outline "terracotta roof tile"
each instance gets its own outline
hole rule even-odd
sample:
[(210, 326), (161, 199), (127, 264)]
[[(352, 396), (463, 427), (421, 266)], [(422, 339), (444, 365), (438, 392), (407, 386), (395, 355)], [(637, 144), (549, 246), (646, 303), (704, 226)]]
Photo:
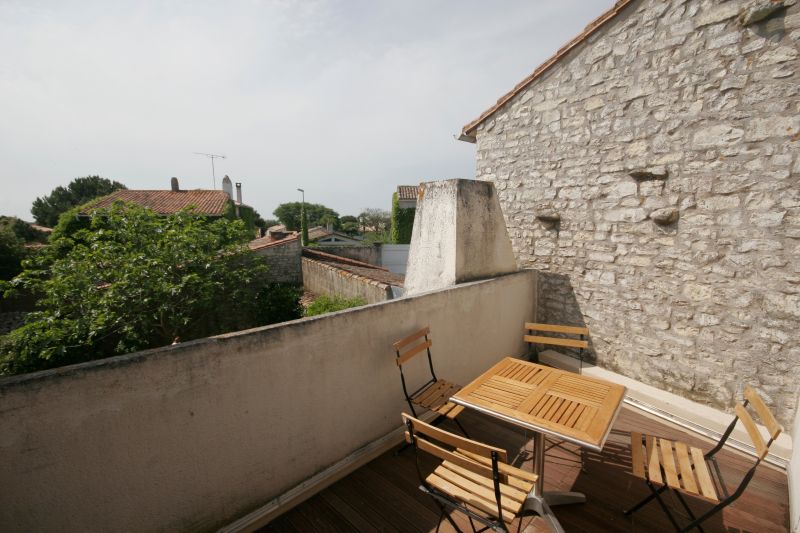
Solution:
[(476, 119), (466, 125), (462, 129), (462, 135), (473, 139), (477, 127), (502, 107), (510, 100), (526, 88), (567, 54), (608, 22), (613, 19), (626, 7), (635, 0), (618, 0), (610, 9), (588, 24), (582, 32), (562, 47), (551, 57), (543, 63), (532, 73), (518, 84), (510, 91), (497, 100), (496, 104), (489, 108)]
[(418, 196), (418, 186), (414, 185), (412, 186), (406, 185), (401, 185), (397, 187), (398, 200), (416, 200)]
[(198, 189), (177, 191), (167, 190), (119, 190), (97, 200), (91, 205), (91, 209), (103, 209), (110, 208), (115, 202), (120, 201), (134, 203), (152, 210), (160, 214), (173, 214), (189, 206), (195, 206), (195, 213), (213, 216), (220, 216), (224, 214), (227, 203), (230, 199), (225, 192), (217, 190), (206, 190)]
[(269, 236), (267, 236), (250, 241), (248, 244), (249, 250), (257, 250), (286, 244), (299, 240), (299, 235), (295, 234), (281, 239), (274, 239)]

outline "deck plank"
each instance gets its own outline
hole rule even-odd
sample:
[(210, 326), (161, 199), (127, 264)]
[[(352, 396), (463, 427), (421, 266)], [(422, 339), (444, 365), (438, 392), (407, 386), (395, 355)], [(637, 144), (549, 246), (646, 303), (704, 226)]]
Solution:
[[(632, 474), (629, 431), (636, 431), (666, 439), (682, 441), (705, 450), (711, 448), (708, 441), (626, 407), (622, 409), (602, 453), (586, 451), (586, 473), (580, 471), (580, 451), (577, 446), (548, 440), (545, 472), (546, 490), (575, 490), (587, 493), (587, 504), (558, 507), (553, 509), (566, 531), (607, 532), (637, 532), (668, 531), (672, 527), (659, 507), (654, 504), (646, 506), (629, 519), (622, 515), (622, 509), (630, 506), (649, 493), (644, 482)], [(271, 533), (309, 530), (326, 531), (435, 531), (440, 513), (432, 500), (420, 491), (412, 450), (408, 449), (398, 456), (388, 452), (265, 526), (261, 531)], [(742, 497), (703, 525), (707, 532), (756, 531), (767, 533), (788, 531), (789, 516), (786, 473), (763, 464), (759, 469)], [(458, 418), (475, 439), (507, 449), (511, 464), (524, 469), (531, 469), (531, 435), (513, 426), (467, 410)], [(735, 452), (724, 450), (718, 456), (723, 477), (731, 484), (737, 481), (752, 464), (752, 460)], [(522, 531), (530, 533), (548, 530), (540, 517), (525, 516)], [(700, 498), (685, 497), (696, 513), (709, 509), (709, 504)], [(453, 512), (452, 517), (463, 531), (470, 530), (469, 524), (462, 514)], [(670, 495), (664, 500), (680, 516), (682, 511), (676, 499)], [(425, 474), (433, 469), (436, 461), (425, 459), (420, 463)], [(458, 433), (456, 426), (448, 420), (441, 428)], [(440, 532), (454, 531), (449, 523), (443, 521)], [(516, 520), (509, 529), (516, 530)]]

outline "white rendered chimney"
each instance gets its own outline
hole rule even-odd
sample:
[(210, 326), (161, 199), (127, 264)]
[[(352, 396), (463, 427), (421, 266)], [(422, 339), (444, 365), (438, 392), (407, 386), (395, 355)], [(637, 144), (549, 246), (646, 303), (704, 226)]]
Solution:
[(233, 190), (232, 183), (230, 179), (227, 175), (225, 175), (222, 181), (222, 190), (228, 195), (230, 199), (233, 199)]

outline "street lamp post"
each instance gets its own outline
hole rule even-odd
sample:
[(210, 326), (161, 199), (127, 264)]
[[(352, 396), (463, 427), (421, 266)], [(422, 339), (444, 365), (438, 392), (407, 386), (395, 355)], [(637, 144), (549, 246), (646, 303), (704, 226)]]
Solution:
[(300, 222), (301, 228), (301, 246), (307, 246), (308, 236), (307, 225), (305, 213), (304, 189), (298, 188), (297, 191), (301, 192), (301, 212), (300, 216), (301, 220)]

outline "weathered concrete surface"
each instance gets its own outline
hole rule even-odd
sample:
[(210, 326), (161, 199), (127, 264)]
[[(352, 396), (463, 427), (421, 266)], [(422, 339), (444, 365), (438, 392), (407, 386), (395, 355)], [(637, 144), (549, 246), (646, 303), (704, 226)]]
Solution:
[[(548, 273), (540, 277), (539, 321), (588, 324), (599, 365), (698, 401), (730, 409), (745, 383), (759, 388), (785, 424), (793, 423), (800, 376), (800, 51), (800, 3), (743, 29), (734, 19), (749, 2), (700, 0), (676, 1), (636, 1), (485, 122), (477, 131), (477, 178), (495, 183), (519, 265)], [(558, 213), (558, 224), (536, 219), (539, 212)]]
[[(437, 374), (456, 382), (466, 383), (504, 356), (526, 352), (519, 325), (534, 317), (536, 272), (526, 272), (341, 312), (15, 378), (0, 378), (0, 531), (210, 531), (256, 508), (401, 425), (398, 413), (406, 409), (391, 343), (425, 325), (431, 325)], [(406, 364), (410, 384), (419, 383), (428, 367), (425, 357)]]
[(406, 276), (404, 284), (407, 296), (472, 280), (518, 271), (496, 192), (492, 184), (460, 179), (421, 183), (416, 215), (414, 222)]

